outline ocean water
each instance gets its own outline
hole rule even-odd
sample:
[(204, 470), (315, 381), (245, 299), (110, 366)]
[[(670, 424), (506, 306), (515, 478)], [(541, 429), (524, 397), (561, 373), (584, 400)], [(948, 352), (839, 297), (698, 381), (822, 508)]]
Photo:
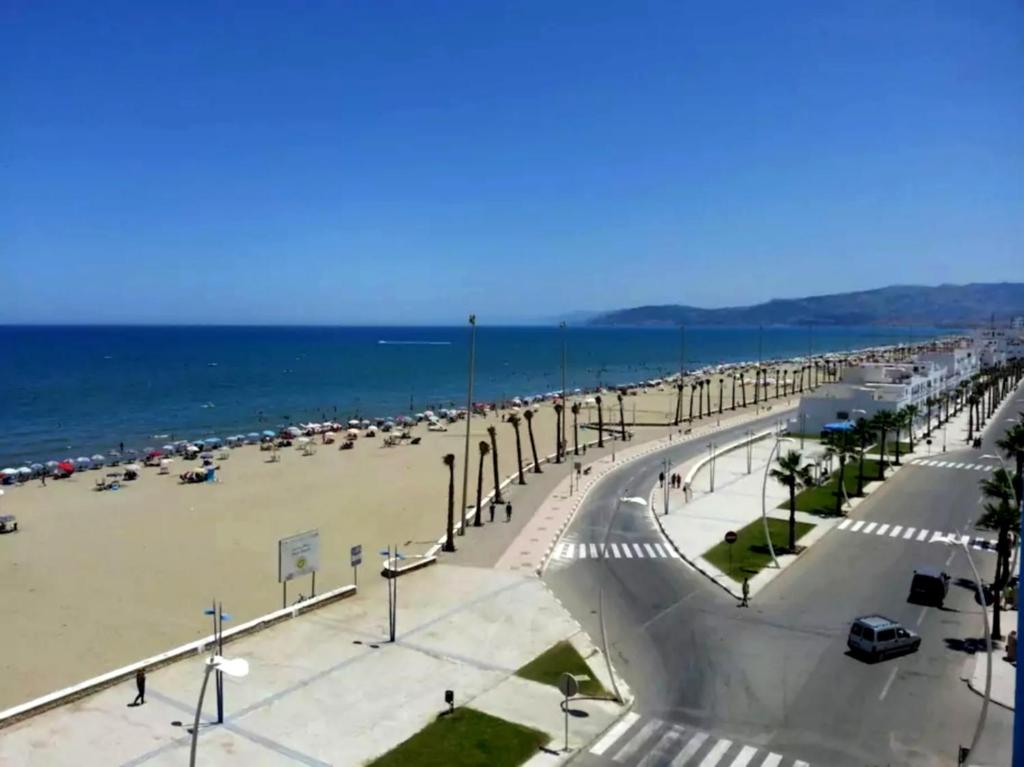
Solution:
[[(114, 450), (120, 442), (135, 449), (172, 439), (195, 439), (263, 429), (298, 421), (398, 415), (453, 403), (464, 404), (469, 342), (469, 327), (6, 327), (0, 327), (0, 467)], [(949, 330), (852, 327), (771, 327), (760, 336), (757, 328), (688, 328), (685, 335), (687, 368), (722, 362), (749, 360), (769, 359), (895, 343), (948, 334)], [(633, 382), (679, 370), (681, 341), (678, 329), (649, 329), (569, 327), (566, 331), (568, 389)], [(479, 327), (477, 331), (475, 401), (488, 401), (560, 389), (561, 330), (550, 327)]]

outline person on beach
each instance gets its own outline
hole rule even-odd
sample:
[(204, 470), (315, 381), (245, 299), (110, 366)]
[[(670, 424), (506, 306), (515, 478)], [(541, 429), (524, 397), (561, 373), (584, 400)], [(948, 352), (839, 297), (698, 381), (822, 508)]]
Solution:
[(45, 487), (46, 485), (46, 473), (44, 470), (44, 472), (40, 474), (40, 476), (41, 486)]
[(124, 452), (124, 445), (123, 441), (119, 443), (119, 451), (123, 456)]
[(510, 502), (507, 502), (505, 508), (506, 518), (506, 522), (510, 522), (512, 514), (512, 506)]
[(489, 506), (489, 520), (492, 524), (494, 521), (496, 508), (496, 504), (492, 501)]
[(135, 679), (137, 690), (137, 694), (132, 704), (130, 705), (135, 706), (143, 705), (145, 702), (146, 675), (145, 668), (141, 668), (136, 671)]

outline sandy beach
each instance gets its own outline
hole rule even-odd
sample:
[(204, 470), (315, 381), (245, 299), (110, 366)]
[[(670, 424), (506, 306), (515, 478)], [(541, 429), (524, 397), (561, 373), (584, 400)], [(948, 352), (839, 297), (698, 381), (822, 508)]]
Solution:
[[(318, 443), (316, 454), (305, 456), (295, 449), (282, 449), (280, 462), (268, 463), (268, 454), (251, 445), (233, 450), (220, 464), (218, 483), (179, 485), (177, 474), (194, 463), (178, 460), (168, 476), (146, 467), (140, 479), (114, 491), (95, 492), (93, 485), (103, 471), (88, 471), (42, 486), (36, 481), (5, 489), (0, 512), (18, 515), (20, 532), (0, 538), (0, 581), (3, 585), (3, 606), (0, 708), (12, 705), (209, 633), (209, 619), (201, 612), (216, 596), (238, 622), (281, 607), (281, 587), (277, 582), (277, 540), (314, 527), (320, 530), (322, 568), (317, 579), (318, 592), (353, 581), (348, 547), (361, 543), (365, 562), (359, 577), (376, 578), (378, 548), (393, 542), (413, 553), (424, 550), (444, 533), (448, 476), (441, 457), (448, 452), (456, 454), (456, 505), (459, 501), (465, 422), (458, 422), (446, 432), (429, 432), (422, 424), (413, 429), (421, 444), (384, 448), (382, 436), (359, 438), (353, 451)], [(475, 491), (477, 446), (491, 424), (497, 427), (501, 476), (514, 472), (515, 432), (499, 411), (472, 418), (469, 503)], [(676, 407), (676, 387), (670, 383), (625, 397), (626, 422), (670, 424)], [(551, 402), (538, 405), (533, 427), (541, 456), (555, 450), (555, 415)], [(618, 405), (614, 392), (603, 394), (606, 425), (618, 424)], [(666, 426), (636, 426), (634, 440), (641, 441), (665, 436)], [(290, 601), (310, 590), (306, 578), (288, 585)], [(732, 374), (724, 374), (724, 408), (731, 406)], [(709, 373), (712, 410), (717, 412), (719, 384)], [(524, 461), (530, 461), (526, 424), (521, 427)], [(748, 407), (753, 407), (752, 374), (746, 373)], [(579, 416), (581, 424), (597, 420), (593, 407)], [(683, 394), (684, 419), (688, 414), (689, 386)], [(572, 450), (572, 417), (569, 413), (567, 439)], [(596, 432), (581, 430), (581, 438), (596, 439)], [(492, 484), (489, 457), (484, 486)]]

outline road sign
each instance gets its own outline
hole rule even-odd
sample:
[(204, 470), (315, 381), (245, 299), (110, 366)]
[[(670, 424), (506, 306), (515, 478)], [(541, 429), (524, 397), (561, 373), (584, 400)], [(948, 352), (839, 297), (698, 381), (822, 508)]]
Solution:
[(573, 697), (578, 693), (579, 687), (578, 682), (575, 676), (566, 672), (559, 677), (558, 686), (559, 689), (565, 697)]
[(738, 539), (738, 534), (734, 531), (729, 531), (725, 533), (724, 540), (727, 544), (734, 544)]
[(361, 545), (356, 545), (351, 547), (350, 554), (351, 566), (354, 567), (362, 563), (362, 549)]

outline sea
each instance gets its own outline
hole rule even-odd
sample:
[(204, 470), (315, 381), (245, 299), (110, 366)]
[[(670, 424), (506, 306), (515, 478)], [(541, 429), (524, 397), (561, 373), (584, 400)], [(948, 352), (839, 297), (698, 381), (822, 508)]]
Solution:
[[(0, 468), (107, 452), (120, 446), (138, 449), (176, 439), (197, 439), (266, 429), (299, 422), (397, 416), (445, 406), (465, 406), (470, 339), (470, 327), (200, 327), (0, 326)], [(950, 329), (855, 327), (735, 327), (679, 328), (491, 327), (480, 324), (477, 328), (474, 401), (493, 401), (560, 390), (564, 339), (567, 389), (631, 383), (678, 372), (684, 345), (687, 370), (719, 363), (790, 357), (922, 340), (951, 333)]]

